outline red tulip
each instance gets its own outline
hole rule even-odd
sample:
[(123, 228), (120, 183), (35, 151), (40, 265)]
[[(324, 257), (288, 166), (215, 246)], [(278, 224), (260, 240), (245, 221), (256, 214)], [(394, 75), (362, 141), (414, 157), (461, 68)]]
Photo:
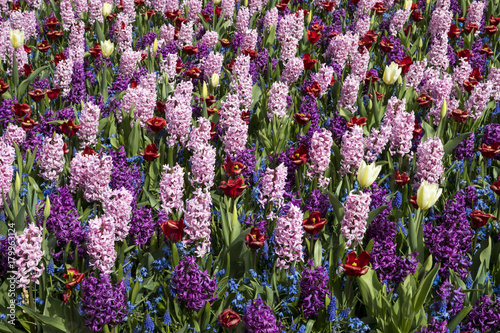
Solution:
[(321, 88), (318, 82), (315, 81), (311, 86), (307, 87), (306, 87), (305, 91), (306, 90), (307, 95), (311, 96), (318, 97), (321, 91)]
[(289, 157), (295, 165), (301, 165), (307, 163), (308, 159), (308, 151), (305, 145), (303, 144), (292, 153)]
[(294, 113), (294, 118), (299, 125), (306, 125), (310, 120), (311, 114)]
[(264, 244), (266, 237), (265, 235), (261, 233), (260, 229), (256, 227), (253, 227), (250, 232), (250, 233), (245, 236), (245, 241), (248, 247), (251, 249), (255, 250), (261, 248)]
[(416, 195), (412, 195), (410, 198), (410, 203), (414, 209), (419, 209), (419, 207), (417, 201), (417, 197)]
[(373, 74), (372, 71), (368, 71), (366, 74), (365, 82), (364, 80), (365, 85), (369, 85), (371, 83), (373, 84), (379, 80), (379, 76), (378, 78), (377, 74)]
[(491, 57), (493, 55), (493, 51), (489, 46), (488, 44), (484, 43), (482, 48), (479, 51), (480, 54), (483, 54), (487, 56), (487, 57)]
[(218, 317), (219, 323), (225, 328), (234, 328), (238, 325), (240, 321), (240, 317), (236, 312), (231, 309), (225, 309)]
[(382, 39), (381, 44), (380, 42), (380, 47), (385, 53), (389, 52), (394, 48), (394, 44), (390, 42), (390, 41), (386, 39)]
[(153, 117), (146, 122), (149, 127), (152, 131), (157, 133), (161, 131), (166, 125), (166, 120), (160, 117)]
[(339, 263), (339, 264), (343, 269), (347, 276), (354, 277), (358, 277), (366, 274), (369, 268), (365, 267), (370, 263), (370, 255), (368, 252), (364, 251), (360, 253), (359, 258), (355, 251), (350, 251), (348, 255), (345, 264)]
[(448, 37), (451, 39), (457, 38), (459, 37), (462, 30), (463, 29), (458, 29), (455, 24), (451, 24), (450, 28), (448, 32)]
[(161, 223), (161, 228), (166, 237), (175, 243), (179, 242), (182, 238), (185, 226), (183, 219), (181, 218), (179, 221), (169, 220), (165, 222)]
[(87, 146), (83, 149), (82, 155), (86, 156), (91, 155), (99, 155), (98, 153), (94, 151), (91, 147)]
[(42, 90), (40, 89), (36, 89), (33, 91), (28, 92), (28, 94), (34, 102), (38, 102), (44, 98), (45, 96), (45, 92)]
[(183, 23), (187, 21), (187, 19), (179, 17), (177, 17), (174, 22), (177, 27), (179, 28), (181, 27)]
[(326, 223), (326, 219), (325, 218), (321, 218), (321, 214), (317, 211), (312, 211), (307, 219), (303, 219), (303, 227), (305, 231), (306, 232), (311, 235), (315, 235), (322, 231)]
[(46, 93), (49, 98), (49, 99), (54, 100), (58, 97), (60, 93), (60, 89), (58, 88), (56, 89), (50, 89), (46, 91)]
[(219, 18), (220, 16), (221, 13), (222, 15), (222, 7), (215, 5), (213, 10), (216, 17)]
[(155, 143), (153, 143), (148, 145), (147, 145), (145, 149), (145, 152), (141, 152), (140, 155), (147, 161), (153, 161), (161, 155), (157, 152), (157, 147)]
[(475, 230), (486, 225), (488, 222), (489, 218), (494, 218), (492, 219), (497, 220), (495, 216), (491, 214), (486, 214), (480, 210), (475, 210), (470, 213), (471, 222), (471, 228)]
[(73, 120), (67, 120), (69, 121), (65, 122), (59, 126), (59, 128), (63, 134), (69, 137), (71, 137), (75, 135), (82, 127), (81, 125), (75, 125), (73, 122)]
[(181, 60), (177, 60), (176, 65), (176, 73), (179, 74), (185, 67), (185, 66), (182, 62)]
[(384, 7), (384, 3), (382, 2), (378, 2), (373, 6), (372, 10), (374, 10), (377, 15), (382, 15), (387, 9), (388, 8)]
[(11, 108), (14, 112), (16, 116), (16, 117), (21, 118), (27, 116), (29, 117), (31, 113), (31, 107), (26, 103), (21, 104), (19, 103), (15, 103)]
[(243, 111), (241, 115), (241, 119), (248, 125), (250, 122), (250, 118), (251, 116), (250, 111)]
[(39, 122), (32, 119), (28, 116), (26, 116), (21, 122), (21, 127), (26, 131), (27, 131), (31, 129), (37, 125), (38, 125)]
[(185, 73), (189, 78), (194, 79), (198, 78), (200, 76), (201, 72), (201, 70), (197, 67), (193, 67), (189, 70), (185, 71)]
[(396, 184), (400, 186), (403, 186), (409, 183), (410, 179), (406, 172), (402, 173), (404, 174), (399, 174), (399, 170), (396, 170), (395, 179)]
[(43, 53), (49, 52), (48, 51), (51, 47), (48, 42), (47, 40), (43, 40), (40, 44), (37, 45), (38, 50)]
[(22, 72), (23, 70), (24, 76), (28, 77), (33, 71), (34, 73), (34, 70), (31, 65), (27, 64), (26, 63), (23, 67)]
[(478, 24), (472, 23), (470, 24), (465, 27), (465, 31), (468, 33), (475, 33), (478, 29), (479, 31), (479, 26), (477, 25)]
[(8, 91), (8, 90), (10, 86), (11, 85), (5, 84), (4, 79), (0, 79), (0, 95), (1, 95)]
[(227, 183), (224, 180), (218, 188), (222, 189), (225, 195), (231, 198), (235, 198), (241, 195), (243, 191), (248, 186), (244, 184), (244, 179), (242, 178), (237, 178), (236, 180), (230, 179), (229, 179)]
[(80, 273), (77, 268), (72, 267), (67, 270), (67, 274), (64, 274), (63, 277), (67, 282), (65, 286), (67, 289), (71, 289), (75, 287), (77, 284), (81, 283), (85, 276), (85, 274), (84, 273)]
[(226, 159), (226, 163), (222, 166), (224, 170), (228, 176), (235, 177), (240, 175), (242, 171), (246, 169), (246, 167), (243, 163), (239, 162), (235, 162), (231, 161), (231, 159), (229, 155), (227, 155)]
[(412, 12), (411, 17), (413, 20), (413, 21), (418, 23), (419, 22), (424, 19), (424, 18), (421, 13), (420, 10), (417, 9)]
[(491, 13), (489, 20), (490, 25), (492, 25), (497, 26), (500, 22), (500, 17), (494, 17)]
[(317, 32), (318, 31), (312, 30), (307, 30), (307, 37), (308, 41), (312, 44), (314, 44), (318, 42), (322, 35)]
[(95, 43), (94, 46), (94, 48), (89, 49), (89, 53), (95, 58), (99, 57), (101, 54), (102, 53), (101, 48), (99, 43)]
[(225, 39), (219, 39), (219, 41), (224, 48), (226, 48), (230, 46), (231, 42), (229, 40)]
[(350, 120), (347, 124), (348, 129), (349, 128), (352, 127), (356, 125), (361, 126), (361, 127), (366, 125), (367, 123), (367, 118), (363, 117), (358, 118), (355, 116), (354, 116), (350, 118)]
[(165, 14), (168, 20), (173, 20), (180, 15), (180, 11), (178, 10), (174, 11), (166, 11)]
[(306, 70), (310, 70), (315, 64), (319, 62), (318, 60), (312, 59), (311, 58), (309, 53), (305, 53), (302, 58), (304, 63), (304, 69)]
[(498, 28), (496, 26), (492, 25), (488, 26), (487, 26), (484, 28), (487, 34), (491, 36), (495, 35), (498, 31)]
[(56, 17), (52, 17), (47, 19), (46, 24), (47, 27), (52, 30), (56, 28), (58, 23), (58, 19)]
[(413, 63), (411, 57), (409, 56), (405, 56), (401, 61), (397, 60), (396, 61), (396, 62), (402, 70), (402, 73), (405, 74), (408, 72), (411, 65)]
[(183, 48), (185, 52), (189, 55), (191, 55), (195, 54), (199, 52), (198, 48), (193, 46), (186, 46)]
[(366, 49), (369, 50), (373, 44), (374, 43), (377, 41), (378, 37), (379, 36), (375, 34), (373, 30), (369, 30), (358, 43), (359, 46), (365, 46)]
[(422, 132), (423, 131), (422, 128), (419, 123), (418, 120), (415, 119), (415, 126), (413, 132), (413, 139), (417, 138)]
[(427, 108), (432, 102), (433, 101), (432, 97), (431, 97), (425, 93), (422, 93), (417, 99), (418, 104), (423, 108)]
[(243, 54), (247, 56), (250, 56), (250, 59), (253, 60), (256, 58), (257, 54), (258, 54), (256, 50), (248, 49), (244, 50), (243, 49)]
[(497, 142), (490, 146), (488, 146), (483, 143), (481, 148), (479, 148), (479, 151), (482, 153), (483, 157), (487, 159), (492, 158), (497, 154), (500, 152), (500, 142)]
[(453, 111), (452, 111), (451, 115), (454, 121), (458, 123), (465, 123), (469, 115), (467, 110), (464, 111), (457, 109)]
[(160, 100), (159, 99), (156, 103), (156, 109), (161, 113), (165, 113), (165, 111), (166, 107), (164, 102)]
[(497, 180), (490, 185), (490, 189), (498, 195), (500, 196), (500, 175)]
[(335, 5), (335, 2), (324, 1), (322, 2), (323, 6), (323, 9), (328, 12), (332, 11)]

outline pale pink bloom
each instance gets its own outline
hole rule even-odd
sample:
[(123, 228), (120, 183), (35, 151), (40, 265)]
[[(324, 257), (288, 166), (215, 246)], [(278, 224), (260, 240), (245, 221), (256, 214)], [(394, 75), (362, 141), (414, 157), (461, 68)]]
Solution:
[(291, 85), (297, 81), (300, 75), (304, 69), (304, 64), (302, 59), (300, 58), (290, 58), (286, 64), (282, 74), (281, 73), (280, 81), (281, 81), (289, 85)]
[(204, 69), (204, 73), (205, 79), (210, 79), (214, 73), (220, 75), (223, 63), (223, 55), (220, 53), (216, 53), (214, 52), (209, 54), (206, 60)]
[(25, 42), (33, 38), (37, 38), (39, 34), (37, 27), (37, 21), (36, 14), (34, 10), (30, 11), (10, 11), (10, 19), (11, 29), (16, 30), (20, 30), (24, 32), (25, 36)]
[(12, 123), (9, 123), (8, 127), (6, 129), (3, 138), (2, 136), (3, 141), (9, 145), (14, 146), (14, 142), (15, 143), (20, 147), (22, 143), (26, 140), (26, 131), (25, 131), (20, 127)]
[(82, 127), (77, 133), (78, 137), (82, 140), (83, 145), (94, 146), (97, 142), (97, 136), (101, 112), (99, 107), (90, 101), (85, 103), (81, 111), (80, 124)]
[[(487, 81), (490, 85), (492, 87), (500, 87), (500, 68), (490, 67), (490, 72), (488, 76), (488, 81)], [(492, 91), (492, 95), (491, 96), (495, 101), (500, 102), (500, 89), (497, 89)]]
[(413, 185), (418, 188), (419, 184), (424, 180), (431, 184), (439, 184), (444, 171), (442, 160), (444, 156), (444, 151), (442, 141), (437, 137), (432, 137), (427, 139), (427, 141), (421, 143), (417, 148), (417, 170), (416, 177), (419, 181)]
[(361, 17), (357, 20), (355, 28), (355, 33), (359, 35), (357, 36), (365, 36), (365, 34), (369, 31), (371, 18), (367, 15), (362, 17)]
[(115, 232), (115, 241), (121, 241), (125, 239), (129, 233), (132, 208), (131, 203), (132, 205), (133, 198), (132, 194), (126, 189), (122, 187), (120, 190), (112, 190), (106, 193), (103, 203), (103, 207), (105, 214), (113, 219)]
[(269, 98), (267, 107), (268, 109), (267, 116), (271, 121), (276, 114), (277, 118), (281, 118), (285, 116), (287, 111), (287, 106), (288, 86), (284, 83), (278, 81), (273, 83), (272, 87), (269, 93)]
[(249, 5), (250, 15), (256, 14), (255, 13), (260, 11), (263, 7), (263, 6), (267, 4), (267, 0), (249, 0), (248, 7)]
[(103, 4), (101, 0), (89, 0), (89, 22), (91, 25), (96, 21), (103, 23), (102, 7), (102, 3)]
[(108, 215), (104, 215), (101, 217), (96, 217), (88, 222), (88, 239), (87, 252), (91, 260), (89, 264), (93, 269), (96, 269), (106, 274), (112, 272), (112, 268), (117, 257), (114, 245), (115, 239), (115, 227), (113, 218)]
[(41, 262), (44, 252), (41, 248), (42, 242), (42, 232), (39, 227), (32, 223), (30, 223), (27, 228), (24, 229), (23, 234), (19, 235), (15, 235), (17, 246), (14, 246), (14, 251), (17, 258), (15, 262), (17, 269), (16, 273), (17, 277), (16, 281), (18, 288), (27, 288), (32, 283), (39, 284), (39, 278), (42, 274), (44, 270), (44, 266)]
[(399, 112), (397, 113), (393, 123), (392, 129), (390, 135), (390, 152), (392, 156), (397, 153), (401, 155), (399, 156), (404, 156), (409, 153), (412, 147), (413, 131), (415, 124), (415, 116), (413, 110), (411, 113), (405, 112), (404, 108)]
[(320, 96), (324, 96), (327, 93), (331, 83), (331, 80), (334, 75), (334, 71), (332, 67), (327, 65), (323, 63), (320, 68), (319, 67), (318, 73), (312, 74), (313, 78), (314, 81), (318, 82), (319, 85), (321, 89)]
[(75, 17), (81, 17), (82, 14), (88, 12), (88, 4), (87, 0), (73, 0), (74, 5)]
[(268, 168), (266, 171), (265, 175), (261, 178), (260, 183), (261, 188), (260, 193), (260, 197), (259, 201), (263, 207), (268, 203), (271, 204), (275, 204), (279, 207), (281, 207), (284, 201), (283, 197), (285, 192), (285, 188), (287, 175), (287, 167), (282, 163), (274, 169)]
[(423, 59), (422, 61), (415, 61), (411, 64), (408, 72), (405, 76), (406, 80), (406, 86), (408, 87), (412, 87), (416, 89), (420, 84), (424, 76), (424, 73), (427, 66), (427, 59)]
[(341, 92), (340, 98), (338, 104), (338, 106), (345, 108), (353, 112), (357, 110), (355, 106), (357, 101), (358, 93), (359, 88), (362, 77), (354, 74), (349, 74), (345, 80), (342, 87)]
[(275, 252), (278, 257), (276, 260), (276, 267), (279, 269), (288, 269), (290, 265), (297, 261), (303, 261), (303, 252), (302, 245), (304, 233), (304, 230), (302, 226), (303, 215), (299, 207), (295, 206), (294, 204), (290, 204), (290, 208), (286, 214), (281, 216), (277, 219), (275, 230), (275, 237), (276, 245)]
[(82, 189), (84, 198), (86, 201), (90, 202), (103, 199), (106, 194), (109, 190), (109, 184), (113, 167), (112, 158), (113, 157), (105, 155), (101, 156), (97, 155), (84, 155), (82, 151), (77, 153), (71, 162), (71, 166), (70, 189), (74, 192), (78, 189)]
[(228, 20), (231, 24), (232, 22), (232, 18), (234, 13), (235, 5), (235, 1), (233, 0), (221, 0), (221, 3), (222, 13), (224, 13), (224, 18)]
[(188, 13), (188, 20), (194, 23), (198, 22), (200, 19), (198, 15), (200, 12), (201, 14), (202, 6), (202, 1), (200, 0), (189, 0), (188, 3), (189, 10)]
[(192, 177), (190, 177), (190, 181), (192, 186), (200, 185), (208, 190), (212, 187), (214, 182), (215, 172), (216, 152), (214, 147), (210, 144), (206, 144), (195, 151), (194, 152), (190, 159), (191, 165)]
[(181, 26), (179, 33), (178, 40), (179, 45), (184, 46), (191, 46), (194, 32), (193, 29), (193, 22), (184, 22)]
[[(428, 29), (429, 32), (433, 38), (443, 38), (447, 40), (447, 34), (453, 19), (453, 13), (446, 8), (444, 9), (440, 8), (436, 8), (432, 13), (432, 14)], [(447, 49), (445, 48), (445, 54)], [(430, 56), (429, 59), (433, 59)]]
[(345, 132), (342, 138), (342, 147), (341, 154), (343, 158), (341, 164), (341, 175), (343, 176), (348, 173), (352, 173), (354, 169), (357, 170), (363, 158), (364, 154), (364, 144), (363, 131), (361, 127), (357, 125), (355, 125)]
[(308, 152), (309, 156), (310, 166), (311, 172), (310, 176), (322, 176), (329, 166), (330, 162), (331, 154), (331, 150), (333, 143), (332, 133), (324, 128), (319, 131), (315, 132), (314, 133), (311, 139), (310, 147)]
[(71, 0), (61, 0), (60, 3), (60, 13), (62, 21), (62, 26), (64, 31), (69, 31), (72, 25), (76, 22)]
[(405, 9), (400, 9), (396, 12), (391, 20), (390, 24), (389, 29), (391, 35), (396, 36), (398, 32), (403, 30), (404, 26), (404, 25), (408, 20), (409, 17), (411, 13), (411, 7), (409, 7)]
[(352, 190), (347, 197), (345, 203), (343, 204), (344, 208), (344, 216), (341, 222), (341, 233), (346, 241), (346, 248), (350, 248), (354, 244), (363, 244), (363, 240), (366, 230), (366, 224), (370, 208), (371, 198), (368, 193), (364, 193), (354, 194)]
[(253, 86), (252, 79), (249, 73), (250, 63), (250, 57), (243, 54), (236, 57), (235, 62), (232, 73), (232, 81), (230, 85), (230, 90), (237, 92), (240, 100), (240, 105), (243, 109), (248, 110), (251, 108), (252, 100), (252, 90)]
[(370, 53), (368, 52), (364, 52), (362, 53), (358, 52), (350, 57), (352, 57), (351, 69), (351, 73), (360, 77), (365, 77), (367, 69), (370, 59)]
[(264, 25), (267, 29), (269, 31), (272, 25), (273, 27), (274, 25), (275, 29), (278, 23), (278, 9), (275, 7), (272, 8), (272, 9), (266, 12), (264, 19)]
[[(468, 61), (465, 60), (465, 58), (460, 58), (460, 65), (455, 67), (452, 75), (453, 83), (459, 86), (463, 93), (465, 92), (464, 87), (463, 85), (464, 81), (468, 80), (470, 75), (472, 72), (472, 68)], [(453, 93), (455, 93), (455, 90), (453, 90)], [(494, 71), (490, 72), (491, 73)]]
[(287, 39), (292, 38), (298, 40), (302, 40), (303, 36), (304, 18), (304, 11), (298, 11), (298, 17), (293, 13), (288, 14), (284, 16), (281, 20), (279, 20), (277, 29), (276, 33), (276, 37), (282, 45)]
[(477, 24), (478, 27), (481, 27), (481, 22), (483, 17), (485, 4), (483, 1), (473, 1), (469, 6), (467, 13), (466, 20), (464, 26), (466, 26), (470, 24)]
[(345, 35), (341, 34), (336, 36), (331, 40), (326, 52), (325, 56), (329, 58), (331, 57), (333, 61), (340, 65), (343, 69), (348, 59), (349, 55), (351, 55), (351, 57), (357, 53), (358, 53), (358, 45), (359, 35), (351, 33), (349, 30)]
[(160, 31), (160, 39), (158, 42), (159, 47), (161, 45), (166, 44), (174, 40), (175, 36), (175, 27), (169, 24), (167, 25), (165, 24), (161, 26)]
[[(132, 47), (132, 43), (133, 39), (132, 34), (133, 28), (130, 23), (130, 19), (125, 12), (125, 4), (127, 0), (123, 0), (124, 9), (123, 12), (117, 14), (115, 21), (115, 40), (117, 44), (117, 48), (120, 53)], [(133, 0), (132, 1), (132, 5), (134, 4)]]
[(186, 147), (192, 151), (196, 151), (205, 147), (208, 143), (211, 137), (210, 130), (211, 132), (211, 124), (208, 119), (200, 116), (197, 120), (198, 124), (198, 127), (192, 129)]
[(122, 54), (120, 60), (120, 65), (119, 69), (120, 73), (121, 74), (128, 78), (132, 77), (132, 76), (136, 70), (138, 64), (141, 60), (142, 59), (140, 51), (134, 51), (130, 48), (127, 48)]
[(292, 37), (287, 39), (282, 43), (280, 58), (281, 61), (286, 62), (287, 60), (295, 58), (298, 48), (298, 40)]
[(207, 31), (203, 36), (200, 41), (201, 43), (206, 45), (209, 49), (213, 49), (214, 47), (218, 42), (218, 35), (217, 31)]
[(434, 100), (434, 107), (430, 109), (428, 116), (433, 116), (434, 121), (434, 125), (438, 125), (440, 121), (441, 117), (441, 110), (444, 99), (449, 103), (451, 94), (455, 87), (454, 88), (453, 82), (451, 76), (447, 73), (443, 73), (443, 77), (438, 79), (438, 78), (429, 82), (432, 87), (428, 90), (430, 95)]
[(255, 29), (247, 29), (244, 33), (243, 40), (240, 47), (241, 50), (246, 50), (251, 49), (251, 50), (255, 49), (257, 42), (258, 35), (257, 34), (257, 30)]
[(358, 17), (362, 15), (360, 14), (369, 14), (369, 13), (372, 9), (377, 1), (378, 0), (360, 0), (358, 4), (357, 3), (357, 7), (356, 16)]
[[(189, 135), (192, 117), (192, 113), (191, 102), (193, 86), (191, 81), (186, 81), (178, 84), (175, 91), (173, 99), (169, 98), (166, 109), (165, 116), (167, 124), (166, 130), (169, 135), (167, 139), (167, 144), (170, 146), (179, 143), (184, 146)], [(175, 103), (178, 104), (174, 107)]]
[(389, 126), (382, 126), (381, 130), (379, 130), (372, 128), (370, 136), (365, 139), (366, 160), (370, 163), (375, 162), (380, 154), (382, 153), (386, 146), (390, 135), (389, 130), (392, 128)]
[(163, 62), (160, 63), (161, 68), (163, 73), (165, 73), (168, 77), (168, 81), (173, 81), (176, 75), (177, 75), (176, 70), (176, 63), (178, 58), (178, 54), (168, 54), (163, 58)]
[[(122, 100), (121, 109), (127, 113), (131, 111), (133, 106), (135, 106), (133, 114), (135, 119), (140, 121), (141, 126), (145, 127), (148, 120), (154, 117), (154, 109), (156, 105), (157, 97), (155, 88), (156, 80), (156, 73), (149, 73), (141, 81), (140, 85), (135, 88), (128, 87)], [(120, 123), (122, 118), (120, 112), (116, 113), (117, 118)]]
[(4, 22), (0, 22), (0, 60), (5, 61), (6, 57), (8, 48), (12, 48), (12, 49), (9, 53), (13, 53), (13, 49), (10, 41), (10, 33), (11, 27), (8, 20)]
[(241, 113), (240, 106), (241, 102), (238, 94), (230, 93), (226, 95), (226, 101), (222, 102), (220, 115), (220, 125), (225, 131), (221, 140), (225, 147), (224, 150), (227, 154), (234, 156), (234, 154), (244, 149), (247, 141), (248, 133), (248, 126), (241, 118), (242, 111)]
[(163, 13), (165, 8), (166, 2), (166, 0), (154, 0), (152, 4), (152, 8), (155, 12), (159, 12)]
[(186, 211), (184, 221), (186, 225), (183, 246), (187, 247), (190, 245), (196, 245), (196, 252), (198, 257), (203, 257), (208, 251), (211, 243), (210, 238), (211, 211), (212, 199), (208, 190), (202, 190), (202, 188), (197, 188), (190, 199), (186, 203)]
[[(37, 9), (41, 7), (42, 1), (43, 0), (26, 0), (26, 3), (32, 8)], [(3, 7), (1, 6), (0, 6), (1, 9)]]
[(162, 208), (165, 214), (168, 216), (175, 210), (177, 212), (183, 212), (183, 205), (182, 198), (184, 191), (184, 172), (183, 168), (176, 163), (174, 167), (170, 168), (168, 165), (164, 165), (160, 183), (159, 185), (160, 187), (159, 194), (160, 192), (160, 199), (162, 203)]
[(431, 48), (428, 54), (429, 62), (430, 65), (434, 66), (438, 69), (445, 71), (449, 66), (449, 60), (447, 54), (448, 40), (447, 36), (440, 38), (434, 38), (431, 44)]
[(236, 19), (236, 31), (242, 33), (243, 33), (249, 28), (250, 18), (250, 13), (248, 8), (240, 5), (240, 9), (238, 11)]
[(72, 25), (71, 30), (69, 37), (69, 56), (74, 63), (84, 63), (85, 45), (85, 27), (83, 22), (79, 21)]
[(174, 11), (178, 9), (179, 9), (179, 0), (167, 0), (165, 6), (165, 10), (168, 11)]
[[(6, 199), (11, 185), (14, 171), (13, 165), (15, 158), (15, 149), (11, 145), (7, 143), (0, 139), (0, 196), (5, 195)], [(0, 208), (4, 206), (3, 197), (0, 201)]]
[(73, 70), (73, 61), (69, 58), (59, 62), (56, 67), (56, 71), (54, 75), (54, 83), (55, 87), (61, 89), (61, 94), (64, 98), (69, 94), (71, 87), (71, 82)]
[(469, 98), (465, 103), (465, 109), (469, 110), (471, 117), (475, 120), (479, 119), (482, 115), (487, 106), (491, 96), (493, 95), (495, 91), (499, 91), (497, 86), (495, 90), (490, 82), (482, 82), (475, 86)]
[(40, 173), (38, 174), (43, 178), (53, 182), (58, 180), (59, 175), (63, 172), (65, 163), (64, 156), (64, 142), (61, 134), (54, 134), (54, 137), (45, 137), (43, 147), (40, 153), (39, 162)]

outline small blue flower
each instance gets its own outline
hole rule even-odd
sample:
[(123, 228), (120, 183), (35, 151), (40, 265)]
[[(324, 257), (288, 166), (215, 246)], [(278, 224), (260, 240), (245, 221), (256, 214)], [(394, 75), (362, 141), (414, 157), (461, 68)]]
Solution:
[(145, 319), (144, 328), (144, 332), (150, 333), (154, 332), (155, 328), (155, 326), (149, 314), (147, 314)]
[(168, 326), (171, 324), (171, 320), (170, 315), (168, 309), (167, 309), (164, 314), (163, 319), (164, 324)]

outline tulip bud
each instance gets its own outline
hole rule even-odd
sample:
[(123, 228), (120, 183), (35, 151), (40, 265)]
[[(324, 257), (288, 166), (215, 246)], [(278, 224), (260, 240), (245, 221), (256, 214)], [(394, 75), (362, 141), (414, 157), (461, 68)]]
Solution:
[(16, 193), (19, 193), (21, 186), (21, 175), (20, 177), (19, 172), (16, 173), (15, 185), (15, 189)]
[(10, 38), (12, 46), (17, 50), (19, 48), (24, 45), (24, 37), (25, 39), (24, 31), (18, 30), (12, 30), (11, 28), (10, 33)]
[(102, 9), (102, 14), (104, 18), (105, 18), (111, 14), (112, 8), (112, 4), (108, 3), (104, 3)]
[(221, 2), (221, 0), (214, 0), (211, 2), (215, 5), (219, 5)]
[(248, 0), (244, 0), (244, 6), (247, 7), (248, 7)]
[(202, 93), (203, 100), (204, 98), (205, 100), (208, 96), (208, 92), (206, 82), (203, 82)]
[(210, 82), (212, 87), (215, 88), (219, 85), (219, 75), (217, 73), (213, 73), (215, 74), (212, 74), (211, 78), (211, 82)]
[(371, 110), (373, 106), (372, 103), (373, 105), (371, 98), (368, 102), (367, 106), (369, 110)]
[(417, 192), (417, 203), (420, 209), (426, 210), (432, 207), (440, 197), (442, 193), (442, 189), (436, 184), (430, 184), (424, 180), (421, 184)]
[(441, 112), (441, 118), (444, 118), (446, 116), (447, 112), (447, 103), (445, 98), (443, 101)]
[(421, 38), (419, 38), (418, 43), (418, 47), (421, 48), (423, 47), (423, 42)]
[(50, 214), (51, 206), (49, 197), (47, 196), (46, 200), (43, 215), (44, 213), (44, 218), (48, 218)]
[(402, 70), (397, 63), (393, 62), (392, 62), (390, 66), (386, 66), (383, 77), (383, 80), (387, 85), (395, 83), (401, 74)]
[(368, 165), (363, 161), (362, 161), (359, 168), (358, 169), (358, 173), (357, 178), (360, 185), (360, 186), (365, 187), (371, 186), (378, 176), (381, 170), (382, 166), (376, 166), (375, 163)]
[(155, 38), (153, 45), (153, 53), (156, 54), (158, 47), (158, 40)]
[(307, 21), (307, 25), (309, 25), (312, 19), (312, 10), (310, 10), (308, 14)]
[(101, 42), (101, 51), (104, 57), (110, 57), (114, 50), (114, 46), (112, 42), (111, 44), (111, 41), (107, 40), (103, 42)]
[(411, 8), (412, 4), (412, 0), (406, 0), (404, 5), (404, 9), (406, 9)]

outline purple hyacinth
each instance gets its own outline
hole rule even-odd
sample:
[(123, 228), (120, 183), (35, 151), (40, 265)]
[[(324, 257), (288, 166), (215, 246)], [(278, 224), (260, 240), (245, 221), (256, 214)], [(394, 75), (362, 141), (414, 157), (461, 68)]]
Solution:
[(454, 149), (454, 153), (455, 159), (460, 160), (462, 160), (466, 158), (468, 159), (472, 158), (475, 152), (474, 144), (475, 142), (475, 137), (474, 133), (471, 133), (469, 137), (464, 140)]
[(251, 183), (253, 183), (253, 175), (256, 163), (255, 154), (255, 148), (246, 148), (244, 149), (239, 151), (235, 157), (233, 162), (238, 162), (242, 163), (247, 167), (242, 171), (242, 175), (246, 178), (245, 179)]
[(472, 55), (469, 61), (470, 64), (473, 69), (478, 67), (482, 75), (486, 75), (486, 66), (487, 55), (480, 52), (483, 46), (483, 42), (479, 37), (472, 45), (471, 49)]
[(449, 332), (448, 327), (447, 328), (448, 322), (445, 320), (436, 320), (435, 318), (431, 318), (431, 319), (428, 324), (427, 327), (423, 327), (417, 332), (420, 333), (445, 333)]
[(463, 307), (465, 299), (465, 295), (459, 286), (456, 290), (451, 283), (446, 280), (441, 286), (437, 292), (439, 298), (439, 302), (443, 303), (447, 305), (447, 311), (452, 318), (461, 311)]
[(72, 76), (71, 83), (72, 88), (67, 98), (68, 102), (75, 104), (79, 104), (80, 102), (85, 100), (87, 93), (85, 83), (86, 77), (84, 69), (84, 65), (78, 62), (74, 63)]
[(332, 132), (334, 138), (340, 138), (344, 135), (347, 130), (347, 122), (344, 117), (340, 116), (336, 116), (330, 120), (331, 124)]
[(213, 303), (217, 298), (216, 294), (217, 286), (216, 277), (208, 275), (208, 270), (201, 271), (196, 262), (196, 258), (192, 256), (187, 256), (182, 258), (179, 264), (175, 267), (171, 285), (172, 290), (175, 294), (179, 302), (183, 303), (188, 309), (192, 309), (197, 311), (204, 307), (206, 302)]
[(2, 276), (6, 274), (10, 269), (8, 259), (9, 261), (8, 250), (9, 246), (8, 239), (8, 235), (6, 236), (1, 236), (4, 238), (0, 238), (0, 276)]
[(323, 266), (315, 267), (314, 268), (312, 260), (308, 260), (308, 266), (302, 271), (302, 279), (300, 283), (301, 290), (300, 299), (302, 303), (304, 317), (307, 319), (313, 316), (317, 316), (319, 312), (325, 305), (325, 296), (330, 295), (328, 283), (328, 274)]
[(109, 154), (113, 159), (113, 168), (111, 176), (110, 184), (110, 188), (118, 190), (123, 187), (132, 193), (134, 197), (134, 201), (136, 201), (142, 184), (141, 179), (142, 177), (140, 168), (134, 164), (129, 168), (127, 161), (126, 154), (124, 147), (122, 146), (118, 151), (110, 150)]
[(142, 38), (138, 39), (136, 46), (141, 49), (145, 49), (149, 46), (153, 45), (154, 42), (157, 37), (157, 34), (154, 32), (149, 32), (151, 33), (146, 33)]
[(383, 38), (387, 40), (392, 43), (393, 43), (394, 47), (387, 54), (387, 64), (391, 64), (391, 63), (396, 61), (397, 60), (402, 60), (406, 55), (406, 51), (405, 53), (404, 47), (401, 43), (397, 37), (391, 36), (391, 35), (386, 38), (385, 37)]
[(104, 325), (108, 325), (114, 327), (124, 320), (127, 313), (126, 306), (126, 301), (127, 297), (123, 280), (121, 280), (116, 284), (112, 284), (109, 274), (102, 274), (98, 279), (92, 272), (91, 275), (83, 280), (82, 285), (82, 298), (81, 296), (82, 309), (85, 315), (85, 324), (87, 328), (93, 331), (101, 331)]
[(298, 166), (293, 163), (289, 156), (295, 151), (295, 147), (291, 147), (286, 151), (273, 156), (269, 156), (269, 160), (272, 164), (276, 160), (276, 165), (280, 165), (282, 162), (287, 168), (287, 176), (285, 184), (285, 192), (290, 192), (292, 187), (295, 182), (295, 171), (298, 170)]
[[(135, 245), (144, 245), (149, 241), (155, 230), (156, 223), (152, 216), (151, 209), (147, 208), (144, 206), (138, 207), (135, 203), (132, 209), (129, 235), (133, 240)], [(168, 220), (165, 217), (162, 221)]]
[(113, 82), (111, 87), (109, 91), (112, 94), (116, 94), (127, 89), (130, 81), (131, 80), (124, 75), (120, 74), (119, 74), (115, 81)]
[(276, 319), (270, 307), (264, 303), (261, 299), (253, 299), (247, 307), (244, 319), (246, 331), (248, 332), (271, 333), (278, 333), (279, 329), (277, 324)]
[(498, 329), (500, 329), (500, 304), (497, 298), (495, 301), (491, 296), (485, 295), (478, 300), (472, 310), (469, 312), (468, 317), (469, 321), (466, 326), (466, 329), (470, 330), (477, 329), (481, 332), (498, 332)]
[(490, 146), (497, 142), (500, 142), (500, 124), (494, 123), (492, 123), (487, 125), (482, 138), (482, 144), (487, 144), (485, 145)]
[(329, 198), (327, 194), (321, 194), (321, 190), (316, 189), (311, 192), (311, 193), (308, 198), (303, 209), (304, 212), (308, 210), (311, 212), (314, 211), (319, 211), (322, 217), (325, 217), (327, 213), (330, 206)]
[(0, 105), (0, 124), (3, 128), (7, 128), (8, 124), (12, 122), (13, 122), (14, 113), (11, 108), (13, 104), (17, 102), (17, 100), (15, 96), (11, 99), (5, 99)]

